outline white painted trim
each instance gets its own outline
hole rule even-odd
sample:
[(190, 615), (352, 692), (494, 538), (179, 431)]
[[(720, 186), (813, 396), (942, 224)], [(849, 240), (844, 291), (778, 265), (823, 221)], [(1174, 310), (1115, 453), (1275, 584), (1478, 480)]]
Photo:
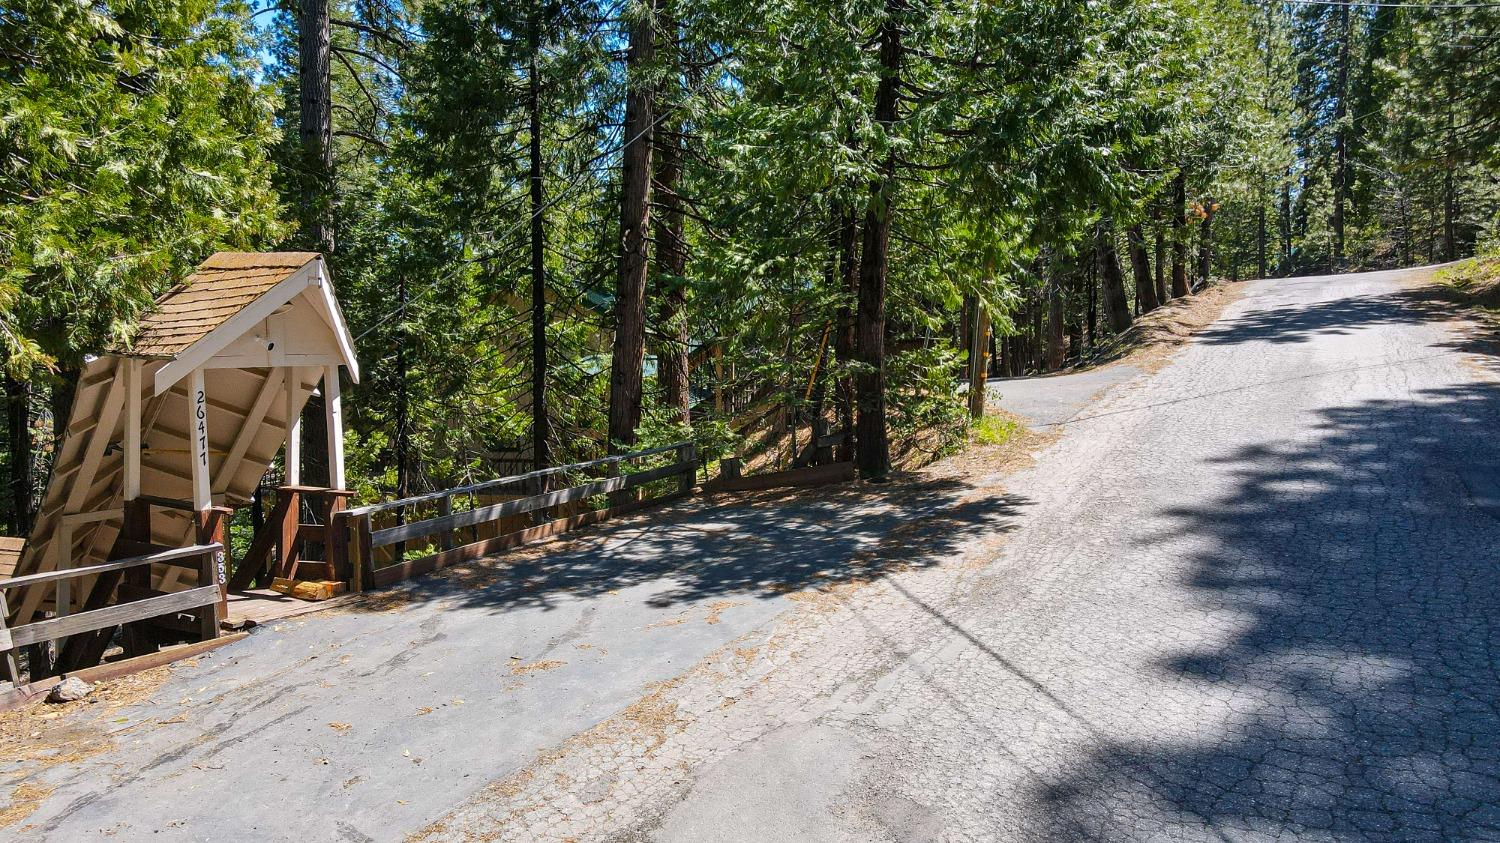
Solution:
[(334, 338), (343, 356), (343, 363), (350, 375), (352, 384), (360, 383), (360, 373), (352, 336), (348, 329), (327, 274), (323, 261), (318, 259), (319, 275), (317, 281), (314, 285), (318, 291), (315, 295), (315, 301), (321, 303), (322, 307), (316, 308), (319, 314), (333, 331)]
[(177, 382), (202, 366), (219, 351), (249, 331), (312, 284), (320, 272), (321, 260), (314, 260), (295, 271), (260, 297), (190, 346), (155, 373), (153, 395), (161, 395)]
[(197, 368), (188, 375), (188, 431), (192, 488), (191, 501), (196, 511), (205, 511), (213, 507), (210, 476), (207, 418), (208, 408), (203, 369)]
[(300, 485), (301, 451), (301, 434), (300, 395), (302, 387), (300, 372), (296, 367), (288, 367), (283, 370), (286, 384), (286, 435), (284, 477), (284, 485)]
[(326, 419), (329, 477), (329, 486), (334, 489), (345, 489), (345, 456), (343, 438), (343, 420), (340, 382), (338, 365), (326, 366), (324, 372), (323, 393)]

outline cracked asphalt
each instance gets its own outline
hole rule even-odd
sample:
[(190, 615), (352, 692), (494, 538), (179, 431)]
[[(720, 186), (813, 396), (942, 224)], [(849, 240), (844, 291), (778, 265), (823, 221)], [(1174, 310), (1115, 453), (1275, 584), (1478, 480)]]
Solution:
[[(424, 582), (396, 609), (317, 618), (258, 634), (174, 675), (154, 702), (130, 711), (111, 752), (45, 773), (56, 792), (28, 821), (41, 839), (156, 838), (507, 840), (1500, 840), (1500, 450), (1500, 385), (1473, 326), (1410, 294), (1412, 272), (1258, 281), (1160, 371), (1135, 375), (1079, 410), (1021, 474), (935, 475), (890, 489), (852, 488), (750, 504), (697, 502), (528, 562), (501, 584), (455, 578)], [(353, 724), (334, 735), (324, 720)]]

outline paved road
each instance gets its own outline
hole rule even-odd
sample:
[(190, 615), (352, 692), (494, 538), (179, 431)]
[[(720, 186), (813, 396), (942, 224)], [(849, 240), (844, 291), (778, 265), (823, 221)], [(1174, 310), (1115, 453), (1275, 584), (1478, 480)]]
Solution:
[(1011, 378), (992, 378), (987, 383), (989, 399), (999, 406), (1021, 417), (1030, 425), (1051, 426), (1065, 423), (1094, 403), (1105, 391), (1138, 376), (1142, 369), (1124, 362), (1079, 372), (1039, 377)]
[(1500, 389), (1452, 322), (1405, 297), (1401, 274), (1258, 281), (1168, 367), (1115, 386), (1062, 427), (1063, 434), (1020, 476), (939, 477), (896, 490), (802, 497), (774, 505), (680, 508), (662, 523), (604, 532), (565, 556), (534, 562), (520, 583), (426, 582), (399, 611), (359, 613), (272, 629), (176, 675), (155, 704), (130, 711), (114, 752), (46, 773), (58, 790), (31, 819), (49, 840), (117, 833), (124, 839), (326, 838), (720, 840), (1500, 840), (1500, 597), (1494, 549), (1500, 539)]

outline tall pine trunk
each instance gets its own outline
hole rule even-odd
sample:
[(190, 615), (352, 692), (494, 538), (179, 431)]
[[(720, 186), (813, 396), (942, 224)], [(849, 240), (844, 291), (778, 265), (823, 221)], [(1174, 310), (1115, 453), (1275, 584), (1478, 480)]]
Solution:
[[(546, 240), (544, 175), (542, 149), (541, 85), (538, 74), (537, 59), (540, 48), (540, 9), (534, 9), (531, 14), (529, 38), (528, 91), (528, 125), (529, 137), (528, 172), (530, 208), (531, 293), (532, 445), (534, 470), (539, 471), (550, 466), (550, 421), (546, 396), (549, 369), (547, 339), (547, 283), (545, 263)], [(548, 491), (544, 480), (540, 492)]]
[(1132, 320), (1125, 290), (1123, 273), (1119, 260), (1112, 227), (1107, 220), (1099, 223), (1096, 241), (1096, 254), (1100, 269), (1106, 314), (1111, 330), (1116, 334), (1122, 333), (1130, 327)]
[(631, 25), (627, 67), (628, 84), (625, 107), (620, 230), (620, 257), (618, 263), (615, 310), (615, 329), (612, 351), (608, 435), (611, 454), (626, 451), (635, 443), (641, 413), (644, 342), (645, 285), (648, 271), (654, 116), (654, 91), (644, 77), (655, 56), (655, 0), (644, 0), (639, 18)]
[(28, 534), (32, 523), (33, 458), (30, 419), (31, 388), (29, 382), (7, 375), (4, 380), (7, 409), (7, 445), (10, 516), (8, 525), (11, 535), (24, 536)]
[[(311, 248), (330, 255), (335, 249), (331, 108), (329, 0), (301, 0), (299, 31), (299, 131), (307, 194), (303, 198), (302, 240)], [(329, 481), (327, 458), (327, 426), (322, 397), (310, 398), (305, 406), (301, 428), (303, 436), (301, 481), (307, 485), (326, 486)]]
[[(689, 382), (689, 335), (685, 309), (686, 301), (685, 273), (687, 264), (687, 248), (684, 236), (685, 212), (679, 190), (684, 158), (682, 126), (680, 119), (665, 120), (655, 133), (656, 181), (654, 188), (658, 210), (654, 222), (655, 258), (660, 299), (658, 307), (659, 375), (664, 404), (674, 412), (683, 424), (691, 424), (691, 404)], [(659, 29), (673, 39), (677, 39), (677, 27), (670, 15), (664, 12), (659, 19)], [(675, 72), (668, 80), (677, 79)]]
[(1200, 233), (1200, 243), (1198, 257), (1198, 281), (1200, 285), (1207, 284), (1212, 270), (1213, 244), (1212, 221), (1217, 208), (1211, 198), (1204, 201), (1204, 218), (1201, 224)]
[(1334, 121), (1335, 128), (1334, 143), (1334, 161), (1332, 179), (1334, 205), (1330, 223), (1333, 232), (1334, 268), (1339, 269), (1343, 267), (1345, 256), (1345, 218), (1348, 195), (1348, 152), (1349, 138), (1346, 123), (1349, 82), (1350, 41), (1350, 5), (1340, 5), (1337, 12), (1339, 20), (1339, 41), (1337, 58)]
[(1159, 304), (1164, 304), (1170, 300), (1170, 289), (1166, 282), (1165, 240), (1160, 209), (1159, 201), (1152, 204), (1153, 224), (1152, 228), (1154, 243), (1153, 249), (1154, 257), (1153, 264), (1154, 284)]
[(855, 393), (853, 377), (847, 365), (854, 360), (855, 338), (855, 313), (851, 304), (858, 301), (860, 275), (858, 250), (859, 244), (859, 232), (856, 217), (852, 211), (840, 208), (835, 243), (841, 295), (837, 314), (838, 324), (834, 342), (836, 355), (841, 365), (841, 373), (837, 383), (837, 400), (840, 428), (844, 436), (837, 454), (837, 460), (849, 462), (855, 460)]
[(1173, 183), (1172, 232), (1172, 297), (1177, 298), (1187, 296), (1189, 292), (1187, 277), (1186, 232), (1186, 174), (1180, 170)]
[[(857, 462), (862, 475), (869, 480), (885, 480), (891, 468), (885, 409), (885, 301), (892, 208), (894, 193), (895, 153), (887, 154), (870, 186), (870, 197), (864, 228), (856, 328), (856, 355), (861, 366), (855, 380), (858, 407), (857, 428)], [(874, 117), (889, 133), (897, 121), (897, 95), (903, 55), (900, 14), (905, 8), (904, 0), (885, 0), (886, 19), (881, 27), (879, 56), (881, 78), (876, 91)]]
[(332, 152), (330, 58), (330, 23), (329, 0), (301, 0), (299, 39), (299, 131), (304, 166), (309, 182), (309, 195), (304, 197), (304, 240), (316, 251), (330, 252), (334, 249), (334, 226), (332, 216)]
[(1066, 302), (1062, 285), (1064, 274), (1064, 268), (1055, 251), (1046, 262), (1047, 312), (1046, 353), (1047, 370), (1056, 370), (1062, 367), (1065, 359), (1064, 338), (1064, 329)]
[(1264, 177), (1257, 193), (1257, 227), (1256, 238), (1257, 260), (1257, 278), (1265, 278), (1268, 274), (1268, 239), (1266, 205), (1266, 199), (1264, 187)]
[(1292, 260), (1292, 209), (1290, 171), (1285, 174), (1281, 187), (1278, 220), (1278, 233), (1280, 242), (1277, 275), (1286, 275), (1291, 268)]
[(1129, 257), (1132, 267), (1136, 295), (1140, 313), (1148, 313), (1156, 309), (1160, 304), (1157, 297), (1142, 223), (1136, 223), (1127, 230), (1129, 249)]
[(976, 298), (970, 314), (968, 340), (969, 345), (968, 372), (969, 383), (968, 406), (970, 417), (976, 420), (984, 416), (987, 394), (987, 373), (988, 365), (987, 354), (989, 343), (990, 321), (988, 312), (982, 301)]

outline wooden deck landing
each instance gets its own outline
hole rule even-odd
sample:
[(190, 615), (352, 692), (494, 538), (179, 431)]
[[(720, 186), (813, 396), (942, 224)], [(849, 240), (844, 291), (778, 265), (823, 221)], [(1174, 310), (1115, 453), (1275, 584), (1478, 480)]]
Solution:
[(240, 592), (231, 592), (228, 596), (228, 614), (224, 626), (235, 629), (262, 624), (340, 605), (349, 595), (322, 601), (305, 601), (274, 592), (269, 589), (252, 589)]

